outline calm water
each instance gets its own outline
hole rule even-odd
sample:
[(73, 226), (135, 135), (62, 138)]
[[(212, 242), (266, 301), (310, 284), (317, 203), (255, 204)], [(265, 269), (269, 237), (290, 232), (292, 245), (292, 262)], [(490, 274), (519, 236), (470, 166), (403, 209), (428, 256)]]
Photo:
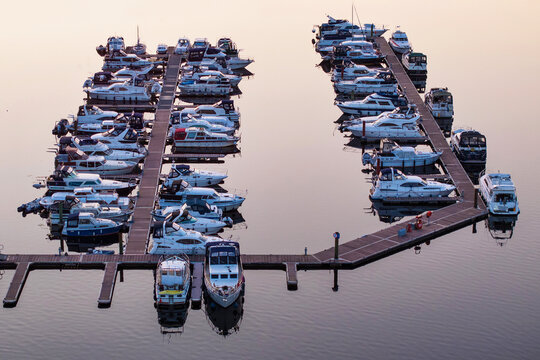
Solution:
[[(171, 355), (183, 358), (298, 358), (325, 359), (330, 356), (348, 358), (422, 359), (441, 358), (539, 358), (540, 257), (537, 180), (540, 176), (536, 147), (540, 120), (536, 110), (539, 46), (536, 19), (540, 13), (538, 1), (492, 2), (394, 2), (356, 2), (361, 21), (402, 27), (416, 49), (428, 54), (428, 87), (448, 86), (455, 98), (455, 126), (471, 126), (483, 132), (488, 138), (488, 170), (511, 172), (517, 187), (522, 211), (512, 238), (499, 247), (481, 222), (475, 235), (469, 227), (435, 240), (417, 255), (411, 249), (356, 270), (339, 272), (339, 292), (332, 292), (333, 274), (325, 270), (299, 273), (299, 291), (287, 293), (283, 271), (247, 271), (247, 294), (240, 324), (228, 337), (219, 336), (203, 310), (189, 312), (182, 334), (163, 335), (152, 302), (152, 273), (148, 271), (125, 271), (125, 281), (117, 284), (112, 308), (99, 311), (96, 304), (102, 277), (101, 271), (38, 271), (31, 273), (17, 308), (0, 310), (0, 353), (2, 358), (138, 358)], [(369, 212), (368, 188), (358, 152), (344, 150), (345, 139), (334, 127), (340, 112), (333, 104), (334, 95), (328, 76), (315, 66), (321, 60), (311, 46), (311, 26), (326, 20), (324, 14), (350, 18), (350, 2), (212, 2), (207, 5), (163, 1), (148, 11), (148, 2), (135, 2), (128, 8), (97, 0), (91, 7), (61, 2), (37, 3), (30, 12), (26, 3), (13, 3), (6, 7), (0, 33), (4, 54), (0, 60), (0, 120), (6, 135), (1, 143), (0, 220), (4, 233), (0, 241), (6, 253), (54, 253), (59, 244), (47, 239), (48, 228), (38, 216), (23, 218), (14, 210), (22, 203), (42, 195), (30, 185), (53, 170), (53, 155), (45, 151), (55, 143), (50, 131), (54, 121), (76, 111), (83, 98), (82, 82), (102, 65), (93, 48), (112, 34), (123, 35), (129, 44), (136, 42), (136, 24), (140, 26), (142, 39), (152, 51), (158, 43), (174, 44), (179, 36), (206, 37), (214, 43), (220, 36), (230, 36), (243, 50), (242, 54), (256, 59), (249, 68), (255, 75), (241, 83), (242, 96), (236, 100), (242, 114), (242, 155), (227, 159), (225, 164), (204, 166), (209, 169), (227, 169), (229, 175), (224, 188), (248, 191), (248, 198), (241, 210), (247, 227), (226, 232), (241, 241), (243, 253), (292, 253), (315, 252), (331, 246), (331, 233), (339, 230), (345, 240), (383, 228), (385, 224)], [(0, 283), (0, 297), (7, 290), (13, 271), (6, 271)], [(220, 322), (236, 323), (235, 313), (211, 315)]]

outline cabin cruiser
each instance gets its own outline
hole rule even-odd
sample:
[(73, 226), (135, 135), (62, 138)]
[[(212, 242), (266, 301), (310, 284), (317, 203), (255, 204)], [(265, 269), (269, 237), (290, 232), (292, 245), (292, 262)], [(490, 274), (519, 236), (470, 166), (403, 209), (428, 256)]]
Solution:
[(139, 68), (150, 66), (154, 66), (159, 62), (154, 62), (144, 59), (139, 58), (136, 54), (127, 54), (121, 50), (112, 54), (106, 55), (104, 59), (104, 64), (102, 68), (103, 71), (116, 71), (126, 67)]
[(380, 120), (382, 121), (387, 119), (392, 120), (408, 120), (411, 122), (416, 122), (420, 119), (420, 115), (417, 111), (416, 104), (410, 104), (406, 107), (398, 107), (393, 110), (388, 112), (384, 112), (376, 116), (369, 116), (357, 118), (358, 119), (347, 120), (342, 123), (340, 130), (348, 130), (348, 127), (358, 125), (373, 123)]
[(221, 38), (218, 40), (217, 47), (220, 49), (227, 55), (227, 64), (231, 70), (235, 70), (242, 69), (250, 64), (255, 60), (247, 59), (243, 59), (239, 58), (239, 51), (237, 48), (235, 43), (229, 38)]
[(149, 252), (151, 254), (172, 254), (202, 255), (205, 251), (205, 244), (212, 242), (220, 242), (222, 239), (218, 237), (204, 235), (199, 232), (191, 230), (186, 230), (176, 223), (164, 221), (158, 221), (153, 224), (152, 229), (152, 245)]
[(345, 130), (352, 132), (352, 136), (361, 137), (367, 140), (379, 140), (384, 138), (388, 138), (397, 140), (410, 139), (423, 139), (424, 137), (416, 122), (417, 117), (411, 118), (407, 116), (401, 117), (393, 117), (383, 116), (372, 123), (364, 123), (347, 127)]
[(225, 59), (209, 59), (203, 58), (202, 60), (195, 63), (188, 63), (182, 67), (182, 71), (187, 72), (191, 72), (197, 69), (207, 70), (218, 71), (223, 74), (230, 75), (235, 75), (234, 71), (228, 67), (228, 65)]
[(153, 68), (152, 64), (143, 68), (137, 69), (127, 68), (123, 68), (114, 73), (108, 72), (96, 72), (93, 77), (88, 78), (83, 84), (83, 88), (91, 88), (104, 87), (116, 83), (124, 83), (127, 81), (132, 81), (137, 86), (144, 86), (148, 84), (152, 85), (157, 82), (148, 74)]
[(96, 88), (87, 89), (86, 92), (90, 99), (98, 100), (115, 101), (142, 102), (149, 102), (154, 99), (154, 95), (160, 92), (161, 88), (159, 84), (154, 84), (151, 89), (145, 86), (136, 86), (127, 82), (123, 83), (115, 83), (109, 86)]
[(236, 130), (236, 124), (224, 117), (205, 117), (195, 114), (181, 114), (178, 112), (171, 114), (170, 124), (171, 126), (168, 131), (168, 138), (172, 139), (175, 130), (179, 128), (184, 128), (195, 127), (202, 128), (212, 133), (219, 133), (229, 135), (233, 135)]
[(222, 100), (212, 105), (200, 105), (195, 108), (184, 109), (180, 112), (183, 114), (189, 114), (187, 113), (195, 114), (199, 114), (203, 116), (221, 116), (226, 117), (230, 120), (235, 122), (239, 122), (240, 115), (235, 109), (233, 100)]
[(188, 256), (172, 256), (158, 262), (155, 278), (155, 296), (156, 307), (161, 308), (166, 307), (184, 306), (188, 301), (188, 295), (190, 291), (191, 281), (190, 263)]
[(191, 127), (189, 128), (177, 128), (174, 133), (173, 140), (174, 146), (173, 153), (176, 149), (187, 148), (221, 148), (235, 146), (241, 138), (224, 134), (215, 133), (211, 133), (204, 129), (195, 127)]
[(191, 168), (189, 165), (181, 164), (173, 164), (167, 178), (164, 182), (164, 186), (170, 186), (175, 181), (180, 179), (186, 181), (189, 185), (197, 187), (198, 186), (209, 186), (216, 185), (220, 183), (228, 176), (225, 174), (209, 171), (199, 170)]
[(420, 166), (427, 166), (432, 165), (439, 159), (443, 152), (425, 152), (416, 150), (414, 147), (402, 147), (393, 141), (386, 139), (381, 140), (380, 151), (374, 150), (373, 153), (365, 152), (362, 157), (362, 161), (363, 165), (371, 164), (374, 167), (378, 167), (382, 168), (391, 167), (412, 168)]
[(186, 54), (191, 47), (190, 42), (191, 41), (187, 38), (179, 38), (179, 39), (175, 48), (174, 53), (177, 54), (181, 55)]
[(164, 221), (176, 223), (184, 229), (197, 231), (204, 234), (216, 234), (229, 224), (218, 220), (203, 218), (198, 218), (193, 216), (189, 211), (185, 203), (181, 208), (170, 213), (166, 217)]
[(64, 151), (58, 153), (55, 158), (55, 166), (61, 165), (65, 166), (69, 166), (80, 172), (90, 173), (102, 175), (123, 175), (132, 173), (139, 163), (135, 162), (129, 161), (107, 160), (102, 156), (89, 156), (76, 148), (67, 146)]
[(116, 119), (112, 120), (105, 120), (100, 123), (87, 123), (81, 124), (75, 123), (68, 129), (73, 133), (80, 135), (92, 135), (109, 131), (114, 128), (124, 128), (129, 127), (137, 131), (138, 135), (142, 136), (146, 134), (146, 126), (141, 113), (133, 113), (131, 114), (124, 114), (118, 115)]
[(343, 65), (337, 65), (333, 71), (331, 82), (335, 82), (343, 80), (349, 81), (354, 80), (359, 77), (363, 77), (368, 76), (372, 77), (377, 75), (380, 71), (371, 69), (364, 65), (357, 65), (351, 62), (347, 63)]
[(455, 190), (455, 186), (433, 181), (426, 181), (417, 176), (407, 176), (397, 169), (392, 168), (382, 169), (370, 192), (370, 200), (385, 200), (389, 198), (423, 198), (448, 196), (451, 192)]
[(386, 75), (380, 74), (373, 77), (368, 76), (356, 78), (355, 80), (334, 82), (333, 85), (335, 92), (339, 94), (368, 95), (374, 93), (378, 93), (382, 95), (398, 95), (397, 82), (393, 79), (392, 75)]
[(110, 149), (107, 145), (97, 140), (87, 137), (78, 137), (80, 136), (73, 137), (65, 136), (59, 139), (59, 146), (61, 151), (68, 147), (76, 148), (90, 156), (103, 156), (107, 160), (113, 160), (139, 162), (144, 159), (147, 154), (147, 150), (143, 147), (139, 149), (142, 152), (137, 151), (117, 150)]
[(407, 106), (407, 100), (402, 96), (397, 96), (393, 97), (385, 96), (374, 93), (361, 100), (345, 101), (337, 102), (336, 104), (344, 114), (364, 116), (374, 116), (389, 111), (393, 111), (398, 106)]
[(516, 215), (520, 213), (516, 192), (516, 188), (509, 174), (495, 173), (497, 174), (486, 174), (481, 176), (479, 182), (480, 192), (485, 201), (490, 213), (496, 215)]
[(175, 205), (179, 203), (186, 203), (190, 199), (197, 199), (206, 201), (210, 205), (214, 205), (223, 210), (224, 212), (236, 210), (242, 205), (246, 198), (230, 193), (219, 193), (215, 190), (211, 188), (197, 187), (193, 187), (183, 180), (176, 180), (167, 186), (162, 188), (160, 195), (161, 199), (159, 203), (161, 207), (166, 206), (171, 203)]
[(182, 210), (183, 206), (186, 205), (186, 209), (195, 217), (220, 221), (225, 223), (229, 226), (232, 226), (233, 220), (227, 216), (223, 216), (223, 211), (215, 205), (209, 205), (206, 201), (199, 199), (187, 199), (185, 203), (175, 202), (179, 205), (167, 206), (163, 208), (154, 210), (151, 212), (153, 217), (158, 221), (163, 221), (170, 214), (178, 210)]
[(93, 237), (108, 236), (117, 234), (124, 229), (124, 225), (108, 219), (99, 218), (95, 218), (94, 214), (90, 213), (81, 213), (71, 214), (68, 217), (62, 230), (62, 236), (81, 238), (86, 237)]
[(57, 226), (64, 222), (68, 214), (89, 213), (93, 214), (95, 218), (99, 218), (111, 220), (120, 223), (126, 223), (134, 210), (123, 210), (117, 207), (104, 206), (97, 203), (82, 203), (76, 197), (68, 196), (64, 202), (60, 201), (49, 207), (49, 215), (48, 222), (49, 226)]
[(214, 125), (219, 125), (228, 128), (238, 128), (240, 123), (230, 120), (224, 116), (218, 116), (202, 115), (194, 112), (186, 111), (192, 109), (185, 109), (181, 111), (173, 111), (171, 114), (171, 118), (169, 124), (173, 126), (181, 124), (187, 124), (183, 127), (188, 127), (190, 122), (200, 121), (204, 121)]
[(106, 120), (114, 120), (120, 113), (113, 111), (105, 111), (96, 106), (86, 104), (79, 107), (75, 121), (79, 124), (92, 123), (100, 123)]
[(381, 36), (388, 30), (384, 28), (378, 28), (373, 24), (366, 24), (362, 27), (358, 25), (353, 24), (347, 20), (340, 19), (336, 19), (327, 14), (327, 16), (329, 19), (327, 23), (324, 23), (319, 26), (319, 37), (323, 35), (334, 33), (339, 30), (345, 30), (358, 35), (362, 35), (373, 38), (371, 37)]
[(417, 52), (411, 52), (409, 51), (402, 55), (402, 59), (401, 60), (404, 68), (411, 79), (412, 80), (425, 80), (427, 77), (427, 58), (425, 54)]
[(389, 41), (389, 44), (391, 48), (392, 48), (394, 52), (401, 54), (411, 51), (411, 47), (407, 37), (406, 33), (398, 29), (392, 35)]
[(233, 304), (244, 290), (244, 278), (239, 246), (238, 242), (228, 241), (223, 241), (216, 243), (210, 243), (206, 245), (204, 276), (204, 282), (207, 293), (217, 304), (225, 308)]
[(324, 55), (324, 54), (328, 54), (329, 50), (334, 46), (340, 45), (342, 42), (350, 40), (362, 40), (366, 39), (362, 36), (355, 38), (351, 32), (347, 30), (338, 30), (333, 33), (323, 34), (315, 44), (315, 50), (320, 53)]
[(183, 79), (178, 85), (181, 95), (186, 96), (186, 95), (205, 96), (228, 96), (233, 90), (230, 81), (226, 78), (222, 76), (206, 75), (200, 77), (196, 80), (191, 79), (189, 80)]
[(49, 196), (42, 197), (38, 203), (45, 209), (49, 209), (51, 205), (60, 201), (65, 201), (69, 196), (76, 197), (80, 202), (87, 203), (97, 203), (106, 206), (118, 207), (123, 210), (131, 210), (133, 207), (133, 203), (128, 197), (121, 197), (115, 192), (98, 192), (92, 188), (88, 187), (81, 187), (73, 190), (73, 192), (57, 192)]
[(202, 78), (210, 76), (215, 77), (219, 79), (224, 79), (228, 80), (232, 87), (237, 87), (242, 79), (242, 77), (238, 75), (230, 74), (224, 74), (219, 71), (215, 70), (202, 69), (198, 67), (193, 67), (193, 70), (189, 72), (185, 71), (182, 72), (181, 82), (188, 81), (192, 81), (196, 82), (201, 80)]
[(384, 56), (379, 52), (375, 50), (371, 42), (360, 40), (349, 40), (341, 42), (339, 45), (334, 46), (333, 50), (330, 54), (323, 56), (323, 60), (331, 60), (335, 62), (347, 60), (357, 63), (377, 63), (383, 60)]
[(141, 153), (146, 153), (146, 149), (141, 145), (139, 143), (139, 135), (136, 130), (130, 127), (123, 127), (119, 126), (121, 127), (116, 127), (106, 132), (92, 135), (91, 139), (99, 141), (105, 144), (112, 149), (135, 151)]
[(49, 192), (66, 191), (72, 191), (76, 188), (83, 187), (90, 187), (97, 191), (115, 191), (121, 196), (126, 196), (130, 194), (136, 186), (136, 182), (130, 183), (113, 180), (102, 179), (98, 174), (80, 174), (75, 171), (70, 166), (60, 166), (47, 178), (46, 183)]
[(450, 147), (462, 164), (485, 164), (487, 156), (486, 137), (477, 131), (473, 130), (457, 129), (452, 132), (450, 143)]
[(452, 95), (448, 90), (448, 88), (432, 88), (425, 96), (425, 103), (428, 108), (432, 113), (433, 117), (438, 118), (452, 118), (454, 114), (453, 105), (453, 99)]

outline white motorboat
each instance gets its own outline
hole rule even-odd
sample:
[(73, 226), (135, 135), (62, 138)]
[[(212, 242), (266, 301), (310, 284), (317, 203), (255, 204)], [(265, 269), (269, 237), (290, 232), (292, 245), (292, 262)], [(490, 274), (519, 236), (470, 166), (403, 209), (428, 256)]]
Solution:
[(208, 96), (228, 96), (233, 90), (230, 82), (228, 79), (221, 76), (205, 75), (196, 80), (183, 80), (178, 85), (181, 95)]
[(99, 100), (112, 101), (135, 102), (149, 102), (152, 100), (155, 93), (160, 91), (158, 83), (152, 90), (145, 86), (136, 86), (127, 82), (123, 83), (115, 83), (106, 87), (93, 88), (85, 90), (90, 99)]
[(195, 108), (191, 108), (185, 109), (180, 112), (182, 114), (199, 114), (197, 115), (216, 117), (216, 116), (223, 117), (235, 122), (239, 122), (240, 114), (235, 109), (233, 100), (221, 100), (221, 101), (212, 105), (200, 105)]
[(200, 128), (205, 130), (210, 133), (223, 134), (228, 135), (232, 135), (236, 132), (236, 128), (232, 127), (227, 127), (220, 125), (216, 124), (212, 124), (205, 120), (193, 118), (178, 118), (178, 120), (182, 119), (183, 121), (173, 125), (169, 128), (168, 133), (167, 139), (172, 140), (176, 130), (182, 128)]
[(79, 124), (94, 123), (100, 123), (106, 120), (114, 120), (120, 113), (113, 111), (105, 111), (96, 106), (90, 105), (80, 105), (77, 114), (75, 121)]
[(102, 191), (115, 191), (121, 196), (126, 196), (130, 194), (136, 186), (136, 182), (130, 183), (113, 180), (102, 179), (98, 174), (80, 174), (68, 166), (60, 166), (55, 170), (53, 174), (48, 177), (46, 181), (46, 186), (50, 192), (65, 191), (72, 191), (76, 188), (83, 187), (89, 187), (99, 192)]
[(474, 130), (457, 129), (452, 132), (450, 143), (450, 147), (462, 164), (485, 164), (487, 157), (487, 145), (485, 136), (479, 132)]
[(342, 125), (340, 126), (340, 130), (348, 130), (349, 127), (353, 126), (366, 124), (373, 123), (380, 120), (382, 121), (386, 119), (393, 120), (408, 120), (411, 122), (416, 122), (420, 119), (420, 115), (417, 111), (415, 104), (410, 104), (406, 107), (398, 107), (391, 111), (384, 112), (376, 116), (369, 116), (361, 117), (354, 119), (343, 121)]
[(139, 149), (141, 151), (114, 150), (110, 148), (105, 144), (97, 140), (87, 137), (71, 137), (65, 136), (59, 139), (59, 145), (60, 149), (64, 149), (69, 146), (76, 148), (90, 156), (103, 156), (107, 160), (113, 160), (126, 161), (139, 162), (144, 159), (147, 154), (147, 150), (143, 147)]
[(494, 173), (496, 174), (486, 174), (480, 177), (479, 182), (480, 192), (485, 201), (490, 213), (496, 215), (516, 215), (520, 213), (516, 192), (516, 188), (509, 174)]
[(393, 33), (389, 41), (390, 48), (391, 47), (394, 51), (395, 52), (401, 54), (411, 51), (411, 46), (408, 40), (406, 33), (398, 29), (394, 32)]
[(136, 54), (126, 54), (124, 51), (120, 50), (105, 56), (104, 59), (104, 64), (102, 68), (103, 71), (116, 71), (126, 67), (137, 68), (141, 68), (145, 67), (150, 66), (154, 67), (159, 62), (153, 62), (149, 60), (139, 58)]
[(448, 88), (432, 88), (425, 96), (425, 103), (428, 108), (432, 114), (436, 118), (452, 118), (454, 114), (453, 103), (453, 99), (452, 95), (448, 90)]
[(358, 40), (365, 40), (365, 37), (360, 35), (356, 36), (347, 30), (338, 30), (333, 33), (323, 34), (315, 44), (315, 50), (323, 55), (328, 55), (329, 51), (333, 51), (333, 47), (340, 45), (343, 41)]
[(158, 221), (153, 224), (152, 229), (153, 229), (151, 239), (152, 244), (149, 253), (154, 254), (172, 255), (175, 254), (200, 255), (205, 254), (205, 245), (210, 242), (220, 242), (222, 239), (218, 237), (204, 235), (199, 232), (191, 230), (185, 230), (176, 223), (163, 221)]
[(352, 24), (350, 21), (342, 19), (336, 19), (327, 14), (328, 22), (324, 23), (319, 26), (319, 36), (328, 34), (335, 33), (339, 30), (345, 30), (358, 35), (363, 35), (370, 38), (378, 36), (381, 36), (388, 30), (384, 28), (378, 28), (373, 24), (365, 24), (362, 26)]
[(197, 82), (206, 77), (212, 76), (218, 79), (224, 79), (228, 80), (230, 84), (234, 87), (238, 86), (242, 78), (241, 76), (232, 74), (224, 74), (219, 71), (215, 70), (202, 69), (198, 67), (193, 67), (193, 71), (183, 71), (181, 78), (181, 83), (185, 81), (192, 81)]
[(234, 71), (228, 67), (228, 65), (225, 59), (210, 59), (202, 58), (202, 60), (194, 62), (188, 63), (182, 66), (182, 71), (187, 72), (191, 72), (197, 69), (218, 71), (224, 74), (234, 75)]
[(190, 263), (188, 257), (173, 256), (159, 261), (156, 271), (154, 295), (157, 308), (168, 308), (178, 306), (185, 306), (188, 301), (188, 296), (190, 291), (191, 281)]
[(379, 71), (371, 69), (364, 65), (357, 65), (348, 61), (347, 65), (339, 65), (334, 68), (332, 75), (332, 82), (343, 81), (343, 80), (350, 81), (355, 80), (356, 78), (368, 76), (371, 77), (378, 75)]
[(81, 213), (71, 214), (68, 217), (62, 230), (62, 235), (69, 238), (73, 237), (80, 238), (94, 238), (104, 236), (109, 236), (117, 234), (124, 228), (124, 225), (108, 219), (97, 218), (91, 213)]
[(381, 95), (374, 93), (361, 100), (346, 101), (338, 102), (336, 104), (344, 114), (364, 116), (375, 116), (388, 111), (393, 111), (396, 107), (395, 105), (403, 106), (407, 104), (406, 98), (400, 97), (390, 97)]
[(427, 57), (425, 54), (418, 52), (413, 52), (409, 51), (402, 55), (402, 59), (401, 60), (404, 68), (409, 76), (413, 81), (418, 80), (425, 80), (427, 77)]
[(193, 200), (197, 199), (206, 201), (210, 205), (214, 205), (223, 210), (224, 212), (236, 210), (242, 205), (246, 198), (230, 193), (219, 193), (215, 190), (211, 188), (197, 187), (193, 187), (183, 180), (176, 180), (166, 187), (163, 187), (160, 194), (161, 199), (159, 203), (161, 208), (170, 204), (175, 205), (182, 204), (188, 202), (188, 199)]
[(89, 156), (76, 148), (67, 146), (64, 151), (58, 153), (55, 158), (55, 166), (70, 166), (75, 170), (82, 173), (89, 173), (103, 175), (123, 175), (132, 173), (134, 171), (138, 164), (137, 162), (128, 161), (108, 160), (101, 156)]
[(231, 136), (225, 134), (211, 133), (204, 129), (196, 127), (192, 127), (188, 128), (176, 128), (173, 137), (173, 153), (178, 149), (187, 148), (222, 148), (235, 146), (240, 139), (239, 137)]
[(340, 43), (340, 45), (334, 46), (333, 51), (327, 55), (323, 56), (323, 60), (331, 60), (335, 62), (350, 61), (357, 63), (377, 63), (383, 60), (384, 56), (379, 51), (375, 50), (372, 43), (364, 40), (348, 40)]
[(190, 199), (184, 204), (177, 202), (178, 205), (167, 206), (163, 208), (157, 209), (152, 211), (152, 215), (156, 221), (162, 221), (170, 214), (174, 212), (182, 209), (184, 205), (187, 205), (186, 209), (194, 216), (198, 218), (203, 218), (221, 221), (232, 227), (233, 220), (229, 217), (223, 217), (223, 210), (219, 208), (215, 205), (209, 205), (206, 201), (198, 199)]
[(186, 230), (192, 230), (197, 231), (204, 234), (216, 234), (229, 224), (218, 220), (203, 218), (198, 218), (192, 215), (187, 208), (186, 203), (179, 209), (174, 211), (166, 216), (165, 221), (172, 222), (177, 224)]
[(223, 116), (205, 116), (195, 113), (183, 112), (185, 110), (172, 112), (169, 123), (171, 127), (177, 128), (182, 127), (186, 128), (191, 127), (202, 127), (206, 129), (210, 132), (225, 133), (233, 136), (235, 130), (239, 124), (234, 122)]
[(204, 276), (204, 282), (207, 293), (217, 304), (225, 308), (233, 304), (244, 290), (244, 278), (239, 246), (238, 242), (227, 241), (223, 241), (218, 243), (210, 243), (206, 245)]
[(207, 38), (195, 38), (194, 42), (192, 47), (197, 48), (205, 48), (205, 49), (211, 46)]
[(116, 127), (104, 133), (95, 134), (91, 136), (91, 139), (102, 142), (112, 149), (125, 150), (132, 151), (136, 151), (140, 153), (146, 153), (144, 146), (140, 145), (138, 141), (140, 135), (132, 127)]
[(179, 39), (176, 46), (174, 51), (175, 53), (180, 55), (187, 54), (188, 50), (191, 48), (190, 41), (188, 38), (179, 38)]
[[(103, 206), (97, 203), (82, 203), (75, 197), (68, 199), (64, 202), (58, 202), (49, 207), (49, 213), (48, 224), (51, 226), (58, 226), (62, 221), (62, 224), (69, 214), (88, 213), (93, 214), (95, 218), (99, 218), (111, 220), (120, 223), (126, 223), (133, 212), (133, 210), (123, 210), (118, 207)], [(59, 215), (61, 211), (63, 215)]]
[(407, 176), (397, 169), (391, 168), (382, 169), (370, 192), (370, 200), (385, 200), (393, 198), (424, 198), (449, 196), (455, 190), (455, 186), (434, 181), (426, 181), (417, 176)]
[(412, 147), (402, 147), (393, 141), (384, 138), (381, 142), (380, 151), (375, 150), (370, 154), (369, 152), (365, 152), (362, 157), (362, 161), (363, 165), (370, 165), (381, 168), (392, 167), (410, 168), (433, 165), (441, 156), (443, 152), (429, 152), (419, 151)]
[(218, 40), (217, 47), (220, 48), (227, 56), (227, 64), (229, 68), (235, 70), (242, 69), (250, 64), (255, 60), (249, 59), (243, 59), (239, 58), (239, 50), (237, 48), (235, 43), (229, 38), (221, 38)]
[(373, 77), (368, 76), (356, 78), (355, 80), (334, 82), (333, 85), (335, 92), (339, 94), (366, 95), (366, 96), (373, 93), (378, 93), (382, 95), (389, 95), (398, 96), (397, 83), (391, 75), (384, 75), (380, 74)]
[(181, 164), (173, 165), (163, 185), (166, 187), (171, 186), (173, 182), (180, 179), (186, 181), (189, 185), (197, 187), (198, 186), (209, 186), (216, 185), (220, 183), (227, 178), (227, 174), (220, 173), (209, 171), (199, 170), (191, 168), (189, 165)]
[(406, 117), (400, 118), (393, 118), (384, 116), (372, 123), (364, 123), (350, 126), (346, 129), (351, 132), (354, 136), (362, 138), (366, 140), (379, 140), (385, 138), (396, 140), (405, 139), (421, 139), (425, 137), (416, 123), (416, 120), (412, 120)]
[(65, 201), (69, 197), (74, 197), (83, 203), (97, 203), (106, 206), (118, 207), (123, 210), (131, 210), (133, 207), (133, 203), (128, 197), (121, 197), (115, 192), (98, 192), (92, 188), (88, 187), (81, 187), (73, 190), (73, 192), (57, 192), (49, 196), (42, 197), (38, 203), (45, 209), (48, 209), (52, 204)]
[(147, 80), (151, 80), (150, 73), (154, 67), (153, 65), (148, 65), (141, 68), (123, 68), (112, 74), (113, 79), (120, 82), (124, 82), (128, 80), (137, 79)]

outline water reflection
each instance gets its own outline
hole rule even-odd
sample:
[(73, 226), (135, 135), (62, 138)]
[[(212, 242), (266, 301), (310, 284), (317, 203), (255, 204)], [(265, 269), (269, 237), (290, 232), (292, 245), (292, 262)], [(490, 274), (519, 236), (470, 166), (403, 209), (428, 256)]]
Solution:
[(235, 302), (226, 308), (222, 307), (213, 301), (209, 296), (205, 295), (204, 299), (205, 305), (205, 313), (208, 321), (211, 327), (217, 334), (225, 337), (231, 334), (239, 331), (240, 326), (243, 315), (243, 310), (244, 296), (240, 295)]
[(374, 216), (378, 216), (380, 221), (384, 223), (389, 223), (389, 224), (400, 221), (405, 217), (414, 216), (421, 214), (427, 211), (432, 211), (440, 208), (443, 206), (432, 205), (411, 205), (407, 206), (401, 205), (388, 205), (383, 203), (379, 201), (373, 201), (372, 206), (369, 210)]
[(518, 217), (517, 215), (513, 216), (499, 216), (491, 215), (485, 220), (485, 224), (492, 238), (496, 240), (497, 244), (501, 246), (501, 247), (505, 245), (509, 239), (511, 239), (513, 235), (513, 230), (516, 224)]
[(184, 326), (187, 319), (188, 313), (189, 305), (184, 306), (176, 308), (167, 308), (157, 307), (158, 322), (160, 326), (160, 332), (163, 334), (180, 334), (184, 332)]

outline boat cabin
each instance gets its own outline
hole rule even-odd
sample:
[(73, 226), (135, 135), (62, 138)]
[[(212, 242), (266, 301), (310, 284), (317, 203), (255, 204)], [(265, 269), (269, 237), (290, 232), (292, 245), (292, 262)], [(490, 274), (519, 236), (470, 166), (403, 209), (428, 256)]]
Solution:
[(183, 164), (176, 164), (178, 165), (173, 165), (167, 177), (169, 179), (173, 179), (177, 178), (181, 176), (185, 176), (190, 174), (194, 171), (191, 170), (189, 165)]

